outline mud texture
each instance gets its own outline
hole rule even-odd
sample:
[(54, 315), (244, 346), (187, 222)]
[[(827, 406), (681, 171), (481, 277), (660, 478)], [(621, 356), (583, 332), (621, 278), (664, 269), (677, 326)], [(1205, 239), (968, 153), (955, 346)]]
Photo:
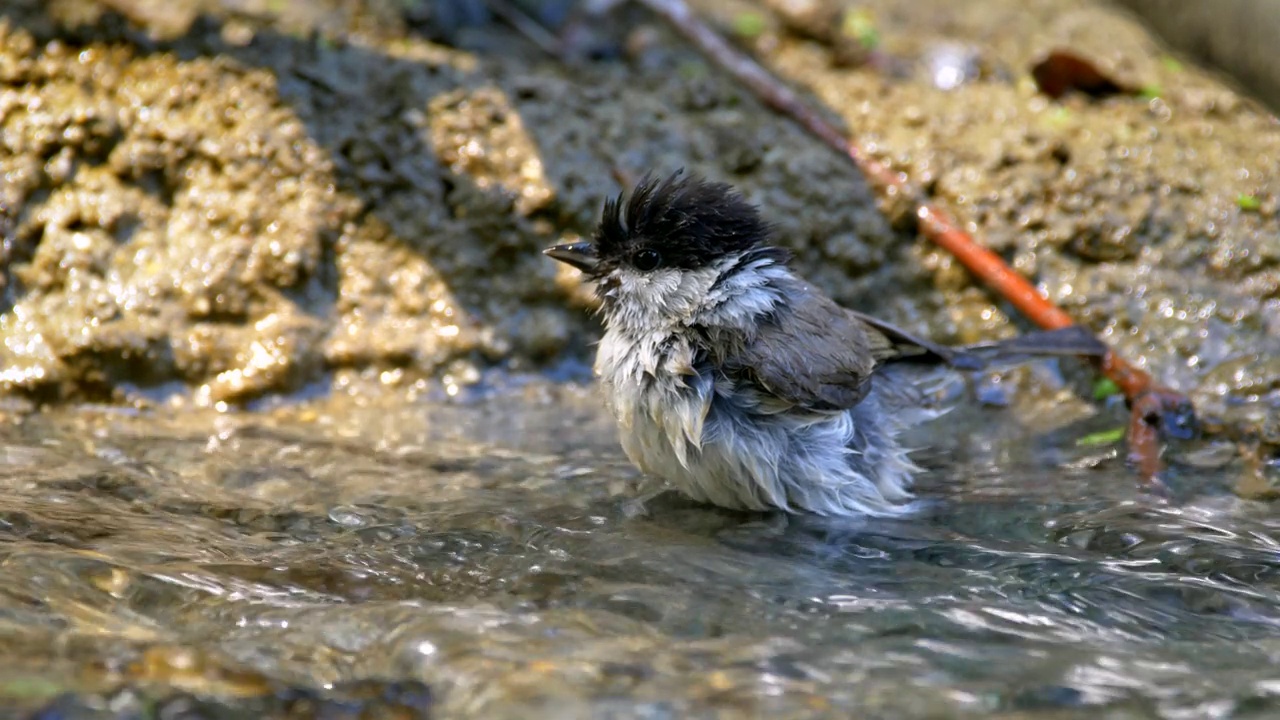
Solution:
[[(342, 387), (359, 378), (449, 388), (475, 381), (488, 366), (520, 370), (588, 357), (596, 325), (577, 277), (540, 257), (539, 248), (590, 230), (602, 200), (642, 174), (684, 168), (733, 182), (761, 204), (806, 273), (840, 299), (952, 341), (975, 341), (1016, 331), (1007, 314), (954, 263), (916, 238), (902, 217), (886, 217), (848, 163), (763, 107), (637, 7), (623, 9), (593, 27), (605, 57), (562, 65), (499, 24), (452, 36), (431, 23), (448, 3), (90, 2), (7, 2), (0, 44), (0, 166), (12, 232), (3, 246), (0, 382), (10, 392), (128, 399), (138, 387), (190, 388), (201, 402), (237, 402), (319, 383)], [(1274, 118), (1186, 61), (1178, 63), (1126, 14), (1095, 2), (877, 2), (858, 4), (877, 42), (852, 68), (838, 46), (782, 29), (769, 16), (759, 29), (740, 21), (753, 5), (706, 2), (701, 8), (786, 79), (804, 88), (870, 150), (908, 175), (1073, 313), (1162, 379), (1193, 394), (1207, 415), (1256, 422), (1274, 414), (1280, 392), (1280, 227), (1276, 219), (1280, 131)], [(1028, 72), (1036, 57), (1055, 47), (1069, 47), (1147, 94), (1141, 97), (1047, 99), (1037, 94)], [(843, 5), (816, 3), (827, 17), (840, 17)]]

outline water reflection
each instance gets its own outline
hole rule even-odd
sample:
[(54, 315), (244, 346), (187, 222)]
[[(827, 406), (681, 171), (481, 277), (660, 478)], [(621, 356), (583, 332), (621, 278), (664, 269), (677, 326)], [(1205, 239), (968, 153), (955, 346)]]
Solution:
[(439, 407), (322, 405), (229, 416), (82, 410), (27, 417), (0, 430), (0, 647), (0, 695), (11, 708), (46, 708), (46, 717), (115, 717), (170, 706), (193, 717), (217, 707), (269, 717), (356, 717), (360, 712), (485, 717), (846, 717), (851, 707), (875, 717), (1267, 717), (1280, 711), (1280, 521), (1267, 505), (1238, 501), (1227, 493), (1229, 468), (1180, 478), (1173, 502), (1141, 496), (1117, 459), (1051, 436), (1033, 443), (1000, 424), (928, 461), (939, 468), (925, 483), (931, 509), (916, 520), (840, 522), (718, 511), (651, 489), (618, 455), (612, 429), (589, 394), (561, 386), (475, 404)]

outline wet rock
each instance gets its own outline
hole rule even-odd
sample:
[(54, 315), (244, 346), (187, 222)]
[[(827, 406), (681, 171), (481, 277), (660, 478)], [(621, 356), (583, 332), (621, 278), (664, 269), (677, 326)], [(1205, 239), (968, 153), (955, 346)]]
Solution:
[(127, 687), (102, 696), (68, 693), (59, 696), (30, 715), (31, 720), (109, 719), (118, 720), (153, 717), (169, 720), (189, 720), (251, 716), (268, 720), (357, 720), (374, 717), (402, 720), (425, 720), (433, 716), (434, 700), (429, 687), (419, 682), (409, 681), (395, 682), (358, 681), (337, 684), (322, 691), (301, 687), (275, 686), (259, 688), (250, 697), (241, 696), (238, 701), (191, 692), (152, 691), (148, 688)]
[[(429, 44), (389, 23), (381, 47), (317, 45), (273, 28), (299, 29), (283, 10), (278, 21), (260, 17), (252, 37), (230, 42), (216, 18), (156, 51), (110, 23), (64, 31), (16, 14), (4, 28), (6, 199), (15, 221), (0, 350), (6, 390), (58, 396), (118, 396), (121, 389), (180, 380), (204, 403), (235, 402), (294, 389), (329, 372), (362, 374), (376, 368), (412, 376), (478, 377), (475, 366), (500, 362), (519, 368), (583, 354), (592, 332), (588, 289), (537, 252), (565, 235), (590, 232), (604, 197), (623, 189), (613, 177), (685, 167), (716, 176), (734, 175), (757, 198), (796, 211), (814, 206), (832, 190), (856, 201), (780, 219), (782, 231), (800, 247), (842, 236), (840, 266), (878, 267), (895, 241), (857, 178), (786, 122), (749, 106), (742, 91), (709, 74), (696, 79), (675, 71), (694, 58), (667, 42), (640, 78), (621, 63), (598, 63), (570, 73), (552, 64), (531, 65), (519, 52), (483, 58)], [(647, 110), (698, 86), (712, 91), (692, 112), (653, 116)], [(799, 194), (806, 178), (824, 179)], [(859, 234), (878, 248), (865, 252)]]
[[(849, 164), (752, 99), (667, 32), (650, 27), (627, 59), (560, 65), (497, 25), (482, 52), (467, 52), (425, 40), (446, 3), (245, 3), (199, 4), (205, 18), (145, 36), (158, 4), (64, 2), (48, 6), (21, 1), (6, 9), (0, 55), (3, 203), (11, 220), (0, 304), (0, 382), (8, 392), (117, 398), (139, 386), (181, 381), (204, 403), (239, 402), (331, 378), (341, 386), (353, 377), (479, 378), (484, 367), (526, 368), (589, 354), (596, 327), (577, 277), (539, 256), (541, 246), (590, 233), (603, 199), (643, 173), (684, 168), (735, 183), (761, 206), (810, 278), (841, 300), (950, 341), (975, 341), (1015, 332), (1014, 321), (946, 257), (916, 241), (894, 202), (887, 220)], [(1273, 180), (1280, 153), (1275, 120), (1195, 68), (1168, 63), (1148, 32), (1106, 6), (1083, 1), (1031, 7), (1005, 0), (906, 7), (886, 1), (864, 3), (882, 53), (920, 72), (840, 68), (819, 38), (834, 3), (812, 3), (792, 32), (755, 49), (778, 74), (808, 91), (882, 160), (910, 177), (1077, 316), (1161, 378), (1231, 411), (1262, 396), (1206, 378), (1218, 364), (1245, 354), (1275, 353), (1279, 247)], [(1071, 48), (1144, 96), (1049, 101), (1036, 91), (1028, 68), (1055, 47)], [(929, 69), (939, 47), (968, 47), (964, 84), (943, 92)], [(704, 2), (700, 9), (728, 28), (735, 10)], [(1256, 386), (1274, 386), (1276, 369), (1258, 364)], [(623, 20), (653, 20), (633, 7)]]
[[(326, 179), (328, 165), (300, 123), (273, 99), (275, 82), (270, 73), (238, 67), (220, 58), (183, 62), (168, 54), (141, 56), (123, 45), (96, 45), (75, 49), (53, 40), (32, 56), (13, 60), (17, 71), (7, 80), (3, 167), (17, 214), (9, 305), (4, 325), (6, 367), (31, 366), (31, 371), (6, 383), (11, 388), (58, 392), (108, 392), (122, 382), (154, 383), (179, 377), (194, 385), (216, 382), (221, 372), (261, 373), (248, 349), (253, 342), (233, 339), (258, 324), (257, 339), (306, 336), (291, 293), (304, 293), (315, 274), (325, 235), (335, 231), (323, 208), (333, 204), (333, 190)], [(227, 387), (227, 396), (244, 397), (297, 384), (287, 370), (264, 384)], [(293, 345), (288, 368), (315, 366), (315, 339)], [(194, 354), (192, 332), (203, 325), (223, 328), (225, 337)], [(3, 28), (17, 51), (32, 44), (20, 29)]]

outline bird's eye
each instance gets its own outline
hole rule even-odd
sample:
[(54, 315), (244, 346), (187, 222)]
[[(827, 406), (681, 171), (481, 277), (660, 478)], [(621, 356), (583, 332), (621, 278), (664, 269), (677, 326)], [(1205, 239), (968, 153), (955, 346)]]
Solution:
[(632, 258), (632, 265), (638, 270), (642, 272), (648, 272), (657, 269), (661, 264), (661, 255), (656, 251), (649, 249), (637, 252)]

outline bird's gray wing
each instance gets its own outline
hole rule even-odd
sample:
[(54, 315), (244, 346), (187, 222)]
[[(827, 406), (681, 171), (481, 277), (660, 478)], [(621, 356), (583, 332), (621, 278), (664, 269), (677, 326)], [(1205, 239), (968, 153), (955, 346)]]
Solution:
[(764, 404), (778, 411), (796, 407), (808, 410), (827, 412), (848, 409), (862, 400), (869, 393), (872, 374), (879, 364), (895, 354), (893, 341), (829, 299), (807, 289), (790, 294), (791, 302), (759, 325), (749, 337), (724, 360), (724, 370), (732, 376), (757, 388)]
[(784, 293), (789, 302), (760, 323), (756, 329), (722, 359), (722, 368), (730, 375), (757, 388), (762, 407), (776, 412), (796, 408), (825, 412), (845, 410), (859, 403), (870, 392), (873, 373), (885, 364), (905, 361), (944, 364), (959, 370), (978, 370), (1001, 358), (1020, 356), (1072, 355), (1101, 357), (1107, 347), (1082, 329), (1074, 327), (1042, 332), (983, 346), (956, 349), (935, 343), (874, 317), (844, 308), (806, 285), (798, 283)]

